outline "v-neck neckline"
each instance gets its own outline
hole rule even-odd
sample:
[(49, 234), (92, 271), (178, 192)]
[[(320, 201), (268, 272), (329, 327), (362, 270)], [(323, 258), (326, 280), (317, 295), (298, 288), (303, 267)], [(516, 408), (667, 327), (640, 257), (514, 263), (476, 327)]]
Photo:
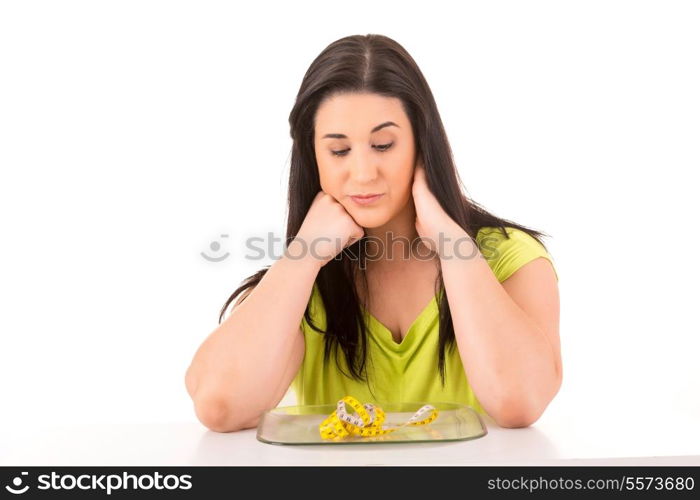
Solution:
[(385, 335), (387, 341), (395, 348), (401, 348), (405, 347), (411, 343), (414, 335), (412, 335), (413, 331), (427, 313), (437, 301), (437, 295), (434, 295), (429, 302), (421, 311), (408, 328), (401, 342), (396, 342), (390, 329), (388, 328), (367, 310), (362, 305), (360, 306), (368, 317)]

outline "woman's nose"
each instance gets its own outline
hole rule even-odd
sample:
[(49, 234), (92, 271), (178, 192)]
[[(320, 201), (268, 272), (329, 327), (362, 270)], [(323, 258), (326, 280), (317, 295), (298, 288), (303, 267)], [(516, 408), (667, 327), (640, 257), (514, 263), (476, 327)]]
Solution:
[(369, 155), (356, 154), (351, 169), (351, 175), (354, 181), (359, 185), (366, 183), (370, 183), (377, 178), (378, 172), (378, 167), (376, 164), (376, 160)]

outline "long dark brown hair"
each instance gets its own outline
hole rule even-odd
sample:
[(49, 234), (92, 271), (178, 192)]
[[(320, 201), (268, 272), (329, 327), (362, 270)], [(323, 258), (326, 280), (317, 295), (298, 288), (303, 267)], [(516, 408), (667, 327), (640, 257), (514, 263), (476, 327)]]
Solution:
[[(495, 216), (464, 195), (460, 187), (462, 183), (454, 163), (452, 152), (433, 95), (421, 71), (413, 59), (401, 45), (388, 37), (376, 34), (346, 36), (328, 45), (311, 64), (304, 76), (289, 118), (292, 147), (288, 194), (287, 245), (295, 238), (316, 195), (321, 189), (313, 142), (316, 112), (323, 100), (342, 93), (362, 92), (400, 99), (414, 132), (416, 153), (422, 155), (429, 188), (449, 216), (474, 239), (481, 227), (496, 227), (507, 237), (506, 226), (525, 231), (543, 245), (542, 237), (549, 235)], [(355, 286), (357, 268), (365, 270), (363, 258), (366, 238), (362, 238), (345, 249), (320, 269), (316, 281), (326, 313), (327, 327), (325, 331), (314, 325), (308, 306), (303, 316), (313, 329), (325, 335), (324, 363), (334, 352), (337, 360), (338, 346), (343, 352), (351, 373), (345, 375), (366, 382), (367, 332)], [(445, 349), (455, 349), (456, 342), (449, 305), (438, 293), (444, 290), (441, 270), (435, 285), (439, 311), (439, 347), (438, 366), (443, 387), (445, 383)], [(248, 278), (235, 290), (222, 307), (219, 318), (221, 324), (228, 306), (242, 292), (258, 284), (270, 266), (266, 266)], [(367, 282), (365, 273), (361, 272), (366, 288)]]

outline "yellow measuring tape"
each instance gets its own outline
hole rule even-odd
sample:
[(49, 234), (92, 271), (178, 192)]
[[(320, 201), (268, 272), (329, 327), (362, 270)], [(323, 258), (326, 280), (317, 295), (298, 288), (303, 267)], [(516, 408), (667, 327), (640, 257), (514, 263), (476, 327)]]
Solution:
[[(387, 416), (380, 407), (368, 403), (362, 404), (352, 396), (347, 396), (338, 401), (336, 410), (319, 424), (319, 431), (322, 439), (339, 440), (352, 436), (375, 436), (389, 433), (408, 425), (427, 425), (438, 417), (438, 411), (433, 405), (424, 405), (404, 424), (392, 427), (383, 427), (382, 424)], [(346, 404), (354, 410), (356, 414), (348, 414)]]

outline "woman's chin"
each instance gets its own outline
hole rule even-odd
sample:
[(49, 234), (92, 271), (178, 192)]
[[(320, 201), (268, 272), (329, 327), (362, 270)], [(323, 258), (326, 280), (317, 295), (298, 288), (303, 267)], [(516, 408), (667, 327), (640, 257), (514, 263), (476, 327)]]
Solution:
[(366, 229), (378, 228), (386, 224), (390, 219), (384, 214), (378, 214), (356, 213), (352, 213), (350, 214), (358, 225)]

